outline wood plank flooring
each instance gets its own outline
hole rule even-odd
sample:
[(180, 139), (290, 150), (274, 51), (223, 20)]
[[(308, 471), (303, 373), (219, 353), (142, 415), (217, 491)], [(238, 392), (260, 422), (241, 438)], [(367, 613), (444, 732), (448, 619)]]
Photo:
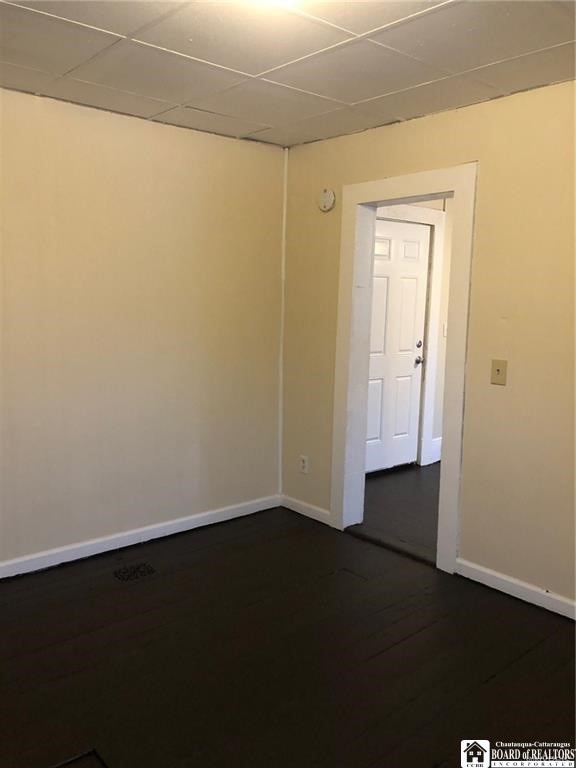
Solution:
[[(109, 768), (458, 768), (461, 739), (574, 741), (574, 629), (573, 622), (278, 508), (247, 517), (0, 583), (0, 767), (5, 768), (51, 768), (94, 749)], [(141, 578), (120, 582), (113, 571), (143, 564)]]
[(98, 757), (96, 753), (92, 752), (92, 753), (82, 756), (57, 766), (56, 768), (107, 768)]
[(438, 518), (438, 504), (440, 477), (440, 462), (424, 467), (413, 464), (384, 471), (371, 473), (366, 476), (364, 519), (361, 524), (349, 527), (347, 531), (354, 535), (383, 545), (429, 563), (436, 563), (436, 545)]

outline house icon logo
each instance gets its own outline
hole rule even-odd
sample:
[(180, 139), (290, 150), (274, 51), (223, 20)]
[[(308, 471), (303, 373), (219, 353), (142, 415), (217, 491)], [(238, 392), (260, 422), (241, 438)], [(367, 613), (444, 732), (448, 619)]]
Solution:
[(488, 768), (490, 765), (490, 742), (487, 740), (461, 740), (461, 764), (462, 768)]

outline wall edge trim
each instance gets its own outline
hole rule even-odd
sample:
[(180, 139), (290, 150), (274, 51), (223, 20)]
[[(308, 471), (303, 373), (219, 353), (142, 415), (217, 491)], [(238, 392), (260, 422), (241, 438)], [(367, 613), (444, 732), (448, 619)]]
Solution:
[(512, 596), (572, 619), (576, 619), (576, 601), (570, 599), (532, 584), (518, 579), (458, 557), (456, 561), (455, 573), (493, 588)]
[(44, 569), (94, 555), (182, 532), (188, 531), (206, 525), (222, 522), (280, 506), (281, 496), (271, 495), (229, 506), (202, 512), (106, 536), (83, 541), (53, 549), (42, 551), (0, 562), (0, 579), (11, 577)]

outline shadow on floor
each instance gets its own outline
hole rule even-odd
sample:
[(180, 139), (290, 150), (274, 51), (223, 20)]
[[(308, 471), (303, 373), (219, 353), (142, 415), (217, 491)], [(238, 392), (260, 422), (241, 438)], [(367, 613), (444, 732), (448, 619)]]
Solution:
[(352, 526), (346, 529), (348, 533), (384, 546), (423, 561), (434, 564), (436, 560), (436, 547), (440, 469), (440, 462), (424, 467), (413, 464), (368, 474), (366, 478), (364, 519), (361, 524)]

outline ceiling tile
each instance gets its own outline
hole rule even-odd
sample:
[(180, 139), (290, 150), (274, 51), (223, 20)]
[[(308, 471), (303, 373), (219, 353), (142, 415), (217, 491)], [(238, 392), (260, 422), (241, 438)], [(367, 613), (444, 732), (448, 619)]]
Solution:
[(36, 0), (7, 0), (12, 2), (66, 19), (78, 22), (122, 35), (129, 35), (144, 26), (156, 20), (171, 10), (177, 8), (181, 3), (169, 0)]
[(255, 132), (263, 127), (260, 123), (250, 122), (226, 116), (186, 107), (178, 107), (158, 116), (156, 120), (160, 122), (233, 137), (242, 137)]
[(6, 4), (0, 4), (0, 61), (41, 70), (51, 73), (62, 74), (111, 45), (120, 38), (111, 34), (68, 23), (40, 13)]
[(292, 60), (342, 41), (350, 35), (320, 23), (263, 3), (200, 2), (187, 4), (182, 10), (147, 30), (138, 39), (243, 72), (257, 74)]
[(500, 0), (472, 0), (445, 6), (375, 34), (372, 39), (414, 56), (433, 65), (444, 68), (456, 73), (535, 50), (571, 40), (574, 36), (574, 4), (549, 0)]
[(406, 56), (390, 51), (383, 47), (366, 41), (359, 41), (318, 55), (297, 63), (292, 64), (270, 74), (267, 79), (296, 87), (345, 102), (352, 103), (428, 81), (444, 76), (445, 72), (425, 65)]
[(355, 33), (364, 33), (410, 16), (414, 14), (438, 5), (441, 0), (434, 0), (415, 2), (408, 0), (391, 0), (363, 2), (351, 2), (347, 0), (333, 1), (328, 0), (317, 2), (309, 2), (302, 4), (302, 8), (306, 13), (334, 24)]
[(243, 83), (228, 90), (199, 101), (195, 101), (193, 105), (212, 111), (258, 122), (271, 126), (280, 125), (287, 122), (292, 122), (340, 108), (341, 104), (319, 97), (300, 92), (287, 87), (258, 80), (251, 80)]
[(165, 102), (87, 82), (80, 81), (68, 77), (57, 80), (43, 90), (43, 94), (56, 98), (121, 113), (143, 117), (149, 117), (171, 107), (170, 103)]
[(55, 79), (55, 75), (46, 73), (38, 70), (21, 67), (0, 62), (0, 87), (8, 88), (33, 93), (39, 93), (44, 89)]
[(229, 87), (242, 80), (242, 76), (227, 70), (216, 68), (179, 55), (136, 43), (126, 41), (115, 46), (104, 54), (87, 63), (74, 72), (75, 78), (100, 84), (175, 103), (179, 103), (206, 96)]
[(576, 51), (573, 42), (560, 46), (475, 70), (470, 75), (497, 88), (503, 94), (563, 81), (574, 79), (576, 75)]
[[(574, 78), (575, 62), (574, 38), (574, 3), (554, 0), (457, 0), (436, 8), (437, 0), (365, 0), (294, 0), (294, 11), (254, 2), (236, 3), (229, 0), (199, 0), (183, 4), (169, 0), (21, 0), (27, 7), (0, 1), (0, 86), (224, 135), (251, 138), (287, 146), (343, 134), (479, 102), (496, 96)], [(350, 40), (351, 36), (387, 24), (391, 25), (369, 34), (372, 39)], [(138, 28), (149, 43), (121, 39)], [(257, 80), (227, 67), (256, 73), (273, 68)], [(350, 32), (341, 32), (329, 24), (340, 25)], [(180, 53), (163, 50), (163, 46), (179, 49)], [(213, 66), (197, 59), (213, 59)], [(403, 21), (405, 14), (419, 14)], [(48, 14), (67, 16), (68, 21)]]
[(382, 97), (362, 104), (362, 109), (367, 112), (389, 118), (393, 115), (397, 118), (408, 119), (436, 112), (457, 108), (493, 98), (499, 95), (497, 90), (478, 82), (461, 77), (452, 77), (437, 82), (416, 87), (400, 92)]
[(381, 118), (365, 114), (357, 108), (346, 108), (338, 111), (308, 119), (287, 127), (272, 128), (254, 134), (249, 138), (285, 146), (291, 146), (302, 143), (353, 133), (383, 124)]

